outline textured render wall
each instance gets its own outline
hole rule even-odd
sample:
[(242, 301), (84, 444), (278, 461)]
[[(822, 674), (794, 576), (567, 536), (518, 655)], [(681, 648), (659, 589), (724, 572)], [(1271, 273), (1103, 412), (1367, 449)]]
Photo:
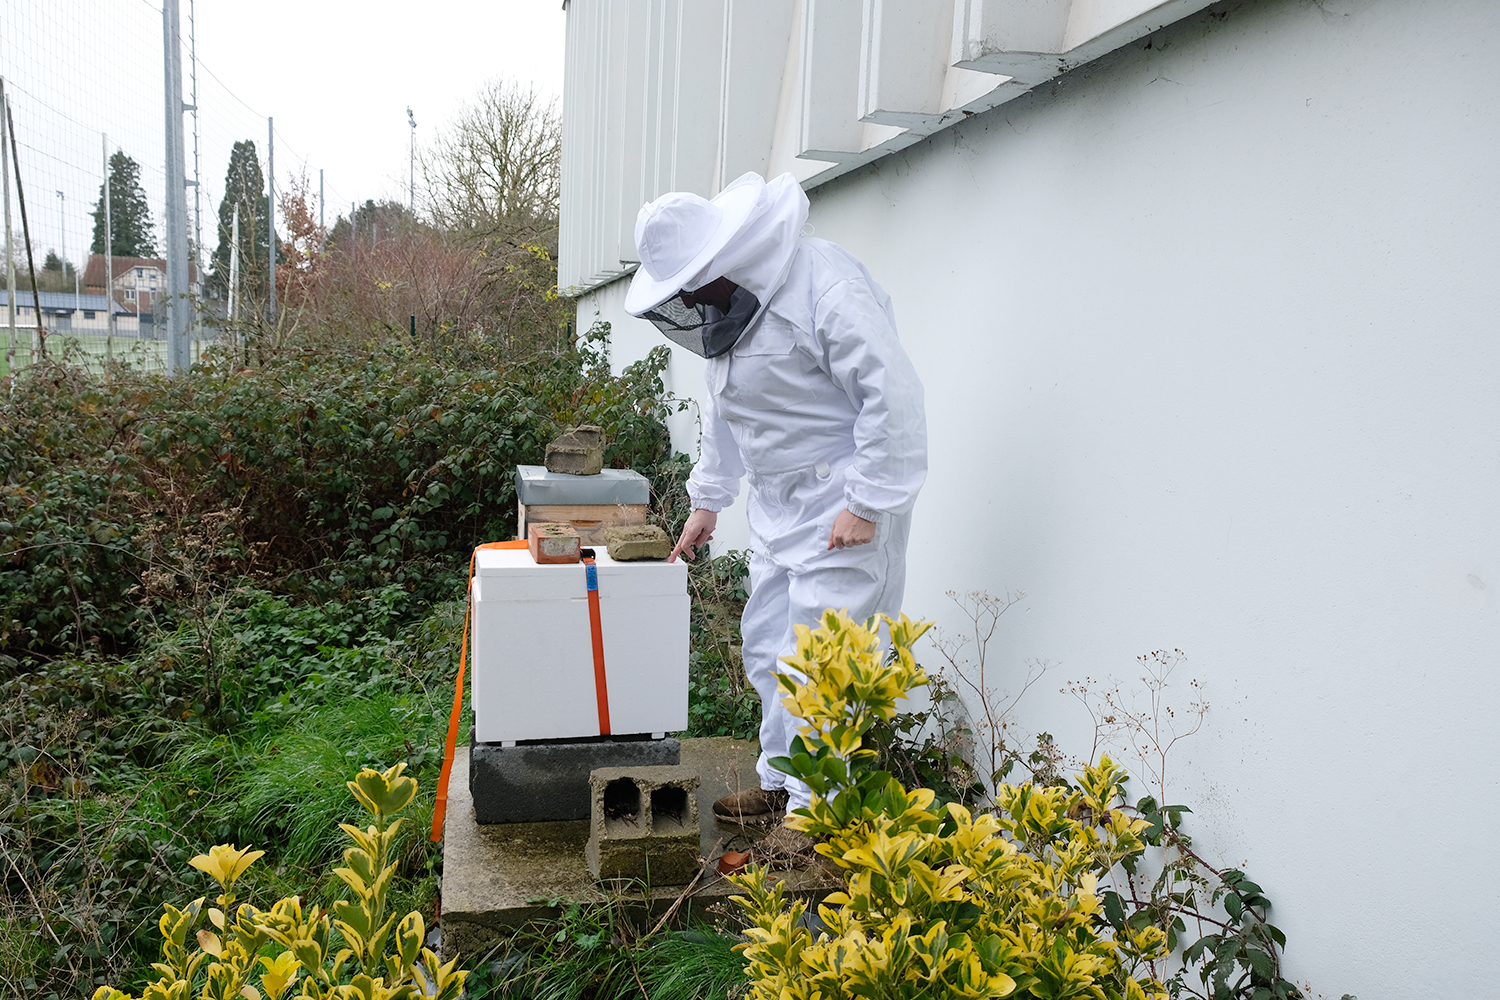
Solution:
[[(1290, 935), (1289, 969), (1333, 998), (1491, 995), (1489, 900), (1467, 888), (1500, 820), (1500, 721), (1500, 59), (1500, 5), (1488, 0), (1263, 0), (1202, 14), (1048, 88), (812, 193), (816, 233), (850, 247), (886, 286), (928, 392), (933, 472), (917, 509), (907, 610), (954, 623), (944, 590), (1024, 588), (1028, 595), (999, 633), (998, 661), (1017, 671), (1028, 657), (1056, 664), (1023, 704), (1022, 721), (1087, 754), (1091, 729), (1080, 707), (1056, 688), (1083, 675), (1137, 677), (1136, 654), (1180, 646), (1212, 705), (1205, 731), (1175, 750), (1171, 798), (1195, 807), (1191, 829), (1210, 857), (1247, 866), (1279, 905), (1274, 920)], [(973, 532), (973, 546), (951, 545), (955, 523)]]
[[(1050, 730), (1070, 752), (1087, 753), (1092, 732), (1082, 708), (1056, 690), (1069, 678), (1138, 675), (1135, 656), (1160, 647), (1185, 650), (1176, 696), (1197, 676), (1212, 707), (1204, 732), (1174, 750), (1170, 797), (1195, 808), (1190, 828), (1209, 857), (1247, 867), (1279, 905), (1273, 919), (1290, 934), (1289, 971), (1331, 997), (1487, 996), (1488, 898), (1471, 887), (1500, 816), (1500, 783), (1491, 764), (1500, 745), (1500, 360), (1500, 6), (1488, 0), (1265, 0), (1216, 8), (954, 130), (812, 192), (814, 226), (862, 257), (895, 299), (900, 329), (927, 386), (933, 472), (916, 512), (907, 611), (957, 625), (946, 589), (1027, 590), (999, 632), (991, 655), (1016, 677), (1032, 657), (1055, 665), (1021, 705), (1024, 728)], [(659, 340), (617, 323), (616, 359), (629, 360)], [(618, 309), (619, 283), (580, 303), (580, 322)], [(697, 362), (681, 356), (670, 374), (678, 393), (703, 391)], [(973, 545), (951, 543), (955, 523), (972, 534)]]

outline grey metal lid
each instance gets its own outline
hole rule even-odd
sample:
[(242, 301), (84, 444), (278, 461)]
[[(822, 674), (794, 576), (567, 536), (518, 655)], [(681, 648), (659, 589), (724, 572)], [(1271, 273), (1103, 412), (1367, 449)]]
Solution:
[(649, 500), (649, 484), (645, 477), (633, 470), (603, 469), (598, 475), (586, 476), (550, 472), (542, 465), (521, 465), (516, 467), (515, 483), (519, 501), (527, 505), (581, 505), (646, 504)]

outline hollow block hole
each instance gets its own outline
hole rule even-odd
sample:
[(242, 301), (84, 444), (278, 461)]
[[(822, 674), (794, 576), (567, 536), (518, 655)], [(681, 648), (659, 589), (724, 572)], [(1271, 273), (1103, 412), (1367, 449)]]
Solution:
[(654, 833), (683, 828), (688, 823), (688, 793), (684, 788), (668, 786), (655, 789), (651, 793), (651, 802)]
[(634, 825), (639, 822), (642, 803), (640, 789), (631, 778), (618, 778), (607, 784), (603, 792), (603, 809), (607, 824), (625, 824)]

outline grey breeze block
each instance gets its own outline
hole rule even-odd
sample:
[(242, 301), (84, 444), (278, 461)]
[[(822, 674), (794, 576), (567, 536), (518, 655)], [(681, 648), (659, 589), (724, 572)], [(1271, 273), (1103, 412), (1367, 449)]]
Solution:
[(680, 885), (689, 882), (699, 869), (700, 836), (696, 794), (700, 778), (693, 768), (683, 766), (601, 767), (590, 774), (591, 800), (591, 834), (585, 850), (589, 869), (597, 879), (637, 879), (652, 885)]
[(581, 820), (591, 817), (590, 773), (600, 768), (676, 765), (680, 762), (680, 742), (674, 738), (621, 740), (603, 739), (523, 744), (509, 747), (487, 743), (471, 743), (469, 782), (477, 824), (491, 824)]

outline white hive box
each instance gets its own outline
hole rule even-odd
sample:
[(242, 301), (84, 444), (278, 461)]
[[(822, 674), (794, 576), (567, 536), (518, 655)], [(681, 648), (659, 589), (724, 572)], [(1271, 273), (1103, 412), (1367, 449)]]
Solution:
[[(482, 549), (476, 554), (471, 631), (472, 699), (475, 739), (482, 743), (595, 737), (600, 733), (585, 568), (583, 564), (537, 565), (525, 549)], [(685, 562), (612, 562), (601, 547), (596, 558), (611, 734), (617, 736), (678, 731), (687, 727), (687, 674), (689, 635), (689, 602)]]

